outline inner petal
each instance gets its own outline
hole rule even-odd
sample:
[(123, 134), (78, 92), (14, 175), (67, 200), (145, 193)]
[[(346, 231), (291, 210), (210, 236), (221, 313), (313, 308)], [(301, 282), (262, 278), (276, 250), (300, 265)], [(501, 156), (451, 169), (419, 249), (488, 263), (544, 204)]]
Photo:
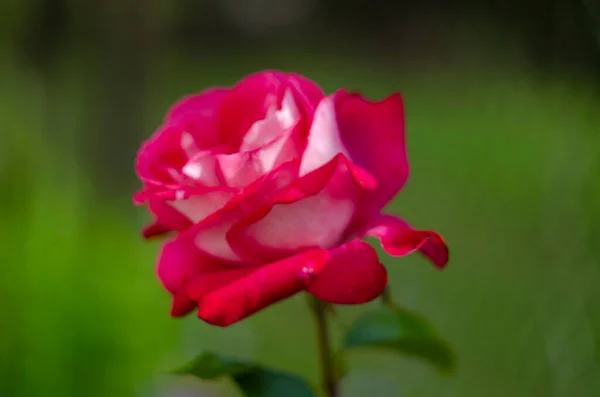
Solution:
[(192, 196), (186, 199), (170, 201), (168, 203), (179, 212), (188, 218), (192, 223), (197, 223), (216, 211), (222, 208), (233, 195), (233, 193), (224, 191), (215, 191), (196, 196)]
[(333, 198), (326, 190), (315, 196), (309, 197), (289, 205), (276, 205), (265, 218), (248, 228), (247, 233), (255, 239), (261, 245), (278, 249), (293, 250), (314, 246), (325, 248), (330, 248), (338, 244), (351, 220), (355, 210), (355, 204), (351, 198)]
[(219, 177), (220, 169), (219, 171), (215, 155), (212, 151), (203, 151), (194, 155), (186, 164), (182, 169), (182, 174), (196, 182), (204, 186), (212, 187), (221, 185), (221, 181)]
[(257, 121), (252, 125), (244, 137), (240, 147), (241, 152), (249, 151), (260, 148), (276, 139), (296, 124), (299, 118), (299, 111), (294, 99), (291, 89), (287, 89), (284, 94), (280, 110), (273, 106), (270, 107), (265, 118)]

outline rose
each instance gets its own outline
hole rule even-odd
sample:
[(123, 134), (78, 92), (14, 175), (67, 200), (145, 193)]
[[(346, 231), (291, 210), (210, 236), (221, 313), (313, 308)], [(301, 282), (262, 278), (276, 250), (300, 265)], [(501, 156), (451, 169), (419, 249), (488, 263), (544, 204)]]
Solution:
[(317, 85), (303, 76), (272, 71), (249, 75), (232, 88), (213, 88), (182, 99), (170, 109), (163, 124), (138, 152), (136, 170), (145, 187), (133, 197), (137, 203), (146, 203), (157, 220), (143, 231), (146, 238), (175, 231), (177, 235), (163, 246), (158, 263), (158, 276), (173, 296), (172, 316), (182, 316), (197, 308), (199, 317), (212, 324), (226, 326), (246, 317), (267, 306), (304, 290), (322, 300), (340, 304), (358, 304), (379, 297), (387, 283), (387, 275), (373, 248), (361, 239), (366, 235), (379, 238), (385, 251), (394, 256), (403, 256), (418, 249), (440, 268), (447, 264), (448, 252), (443, 239), (435, 232), (414, 230), (403, 221), (393, 216), (380, 214), (382, 209), (404, 185), (409, 173), (404, 134), (404, 114), (401, 96), (396, 93), (379, 102), (368, 101), (359, 94), (340, 90), (326, 97)]

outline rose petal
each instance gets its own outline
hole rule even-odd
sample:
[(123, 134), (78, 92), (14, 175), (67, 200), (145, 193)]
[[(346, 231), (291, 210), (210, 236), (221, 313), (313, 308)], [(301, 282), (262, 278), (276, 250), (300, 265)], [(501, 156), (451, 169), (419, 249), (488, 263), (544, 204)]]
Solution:
[[(218, 112), (222, 102), (229, 94), (229, 89), (208, 89), (195, 95), (184, 98), (172, 107), (165, 118), (165, 124), (158, 129), (142, 146), (137, 155), (136, 164), (136, 172), (147, 188), (176, 189), (178, 185), (186, 184), (188, 176), (181, 171), (197, 153), (208, 148), (213, 152), (220, 144), (218, 130), (219, 125)], [(191, 178), (194, 179), (194, 169), (195, 165), (193, 161), (187, 171), (192, 174)], [(215, 186), (213, 175), (204, 186)], [(195, 183), (202, 186), (202, 180), (196, 178)], [(204, 180), (209, 176), (204, 172)]]
[(279, 137), (268, 144), (257, 149), (247, 152), (243, 152), (226, 155), (219, 155), (217, 159), (219, 163), (222, 174), (226, 184), (231, 187), (242, 187), (247, 186), (262, 176), (270, 172), (285, 162), (298, 158), (302, 148), (302, 132), (298, 123), (289, 130), (282, 133)]
[(190, 235), (199, 249), (213, 256), (227, 261), (240, 262), (240, 258), (231, 248), (226, 238), (227, 233), (231, 227), (263, 207), (275, 197), (276, 193), (288, 185), (297, 176), (298, 163), (291, 161), (283, 164), (267, 175), (260, 178), (240, 191), (223, 207), (219, 209), (206, 218), (194, 225), (186, 231), (186, 235)]
[(219, 165), (216, 159), (216, 152), (209, 150), (197, 151), (182, 168), (181, 173), (195, 182), (203, 186), (214, 187), (224, 185), (224, 183)]
[(189, 239), (178, 237), (168, 242), (163, 246), (159, 255), (157, 270), (159, 278), (166, 289), (174, 295), (180, 293), (184, 288), (187, 282), (198, 273), (214, 271), (222, 267), (222, 263), (206, 255), (195, 247), (193, 243)]
[(343, 146), (347, 151), (352, 162), (358, 166), (368, 171), (378, 181), (378, 188), (366, 195), (363, 204), (368, 206), (364, 217), (369, 218), (373, 213), (377, 212), (392, 199), (405, 183), (409, 175), (409, 165), (406, 152), (404, 108), (400, 94), (394, 94), (379, 102), (372, 102), (365, 99), (359, 94), (350, 94), (340, 91), (334, 96), (337, 124)]
[(163, 234), (173, 231), (183, 231), (192, 225), (192, 223), (189, 219), (173, 208), (161, 200), (149, 200), (149, 209), (157, 218), (155, 222), (143, 230), (143, 236), (148, 239)]
[(181, 142), (182, 127), (177, 125), (166, 125), (158, 129), (142, 146), (138, 152), (136, 160), (136, 172), (145, 185), (150, 185), (161, 188), (165, 188), (179, 185), (181, 182), (179, 171), (186, 163), (188, 159), (186, 153), (182, 147)]
[(314, 114), (316, 108), (325, 95), (319, 86), (314, 82), (302, 75), (295, 73), (286, 73), (287, 82), (291, 88), (294, 95), (300, 106), (300, 110), (307, 121), (309, 127), (312, 123)]
[(270, 201), (265, 201), (265, 205), (251, 213), (234, 226), (228, 234), (227, 238), (233, 250), (247, 261), (269, 261), (289, 255), (302, 250), (314, 247), (330, 248), (338, 244), (346, 233), (347, 227), (352, 221), (356, 206), (356, 201), (363, 186), (359, 185), (353, 177), (352, 167), (342, 155), (338, 155), (326, 165), (292, 182), (290, 186), (282, 190)]
[(182, 317), (188, 314), (192, 311), (197, 307), (197, 302), (190, 299), (185, 291), (183, 291), (174, 295), (171, 307), (171, 313), (170, 313), (172, 317)]
[(228, 326), (266, 307), (303, 290), (307, 288), (313, 274), (318, 274), (327, 261), (329, 255), (326, 250), (315, 249), (310, 251), (259, 267), (223, 271), (199, 275), (188, 285), (188, 293), (190, 297), (198, 302), (198, 316), (210, 324), (220, 326)]
[(335, 104), (335, 95), (322, 99), (315, 111), (313, 122), (309, 132), (307, 147), (304, 152), (300, 169), (300, 176), (303, 176), (331, 161), (336, 155), (341, 154), (347, 155), (347, 151), (341, 138), (336, 119)]
[(231, 91), (231, 88), (225, 88), (217, 87), (207, 89), (196, 94), (190, 95), (180, 99), (170, 108), (166, 115), (165, 120), (167, 123), (175, 121), (186, 115), (194, 114), (198, 114), (203, 117), (213, 117), (216, 111), (220, 106), (223, 100), (228, 96)]
[(257, 149), (271, 142), (293, 127), (299, 121), (299, 112), (294, 100), (291, 90), (287, 89), (285, 92), (280, 109), (274, 107), (269, 110), (265, 118), (257, 121), (253, 124), (243, 138), (240, 151), (245, 152)]
[(424, 255), (436, 266), (441, 269), (445, 267), (448, 262), (449, 256), (449, 251), (442, 237), (434, 231), (413, 230), (405, 221), (390, 215), (379, 215), (369, 224), (363, 234), (379, 238), (382, 246), (386, 252), (393, 256), (404, 256), (418, 250)]
[(353, 240), (343, 245), (330, 250), (330, 257), (326, 265), (320, 273), (313, 278), (308, 289), (309, 293), (322, 300), (337, 304), (360, 304), (368, 302), (378, 297), (383, 291), (387, 283), (387, 273), (385, 269), (379, 262), (376, 251), (368, 244), (360, 240)]
[(265, 119), (270, 109), (277, 109), (281, 107), (285, 91), (290, 89), (294, 97), (299, 100), (300, 110), (305, 117), (311, 117), (314, 108), (323, 95), (317, 85), (304, 77), (294, 74), (288, 74), (273, 70), (268, 70), (248, 76), (242, 80), (233, 88), (231, 93), (222, 104), (219, 115), (221, 123), (220, 132), (223, 140), (231, 143), (238, 142), (238, 147), (231, 147), (231, 152), (237, 152), (243, 138), (257, 120)]
[(219, 191), (215, 191), (193, 196), (183, 200), (174, 200), (166, 202), (191, 221), (193, 223), (197, 223), (201, 221), (218, 210), (224, 207), (227, 202), (232, 198), (234, 194), (228, 191)]
[(180, 125), (185, 133), (182, 140), (182, 146), (195, 147), (196, 151), (189, 151), (190, 158), (197, 150), (202, 150), (216, 147), (220, 147), (227, 143), (222, 141), (219, 131), (220, 122), (219, 118), (220, 108), (231, 92), (231, 88), (212, 88), (190, 96), (184, 97), (171, 107), (165, 118), (165, 124), (175, 124)]

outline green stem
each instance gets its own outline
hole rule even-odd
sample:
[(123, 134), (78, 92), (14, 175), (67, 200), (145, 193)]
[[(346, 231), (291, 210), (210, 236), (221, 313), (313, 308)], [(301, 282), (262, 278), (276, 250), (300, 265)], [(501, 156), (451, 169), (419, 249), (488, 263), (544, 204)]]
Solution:
[(328, 304), (314, 297), (310, 296), (310, 306), (315, 317), (317, 328), (317, 339), (321, 364), (323, 386), (325, 390), (327, 397), (339, 397), (338, 385), (332, 348), (329, 336), (328, 324), (326, 315)]
[(386, 287), (383, 292), (380, 296), (380, 299), (383, 304), (390, 309), (397, 311), (403, 311), (403, 310), (400, 306), (395, 303), (392, 297), (390, 292), (389, 287)]
[(394, 306), (393, 300), (391, 296), (391, 294), (389, 290), (389, 287), (386, 287), (380, 296), (380, 298), (383, 304), (387, 306)]

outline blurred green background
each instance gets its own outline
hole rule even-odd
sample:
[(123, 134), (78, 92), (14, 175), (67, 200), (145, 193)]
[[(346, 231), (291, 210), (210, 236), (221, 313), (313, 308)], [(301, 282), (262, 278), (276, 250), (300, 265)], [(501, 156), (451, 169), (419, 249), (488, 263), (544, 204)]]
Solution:
[[(229, 384), (205, 385), (195, 381), (166, 379), (161, 372), (206, 349), (249, 358), (298, 373), (317, 383), (318, 371), (312, 320), (301, 295), (226, 329), (211, 328), (193, 317), (181, 321), (168, 318), (169, 298), (155, 278), (154, 266), (158, 243), (143, 242), (138, 231), (148, 218), (143, 208), (133, 208), (130, 197), (139, 186), (132, 169), (136, 149), (160, 122), (167, 107), (179, 97), (213, 85), (230, 85), (244, 75), (268, 67), (300, 72), (317, 81), (328, 93), (340, 87), (360, 90), (373, 100), (400, 89), (406, 100), (411, 179), (390, 209), (418, 227), (440, 231), (452, 249), (451, 264), (441, 273), (416, 255), (397, 260), (381, 255), (389, 270), (392, 292), (399, 303), (426, 314), (456, 349), (459, 359), (457, 375), (443, 378), (423, 363), (383, 353), (359, 352), (350, 357), (353, 371), (343, 382), (343, 397), (432, 396), (600, 396), (600, 8), (595, 1), (544, 0), (508, 1), (245, 0), (197, 1), (108, 0), (100, 3), (69, 0), (1, 0), (0, 5), (0, 297), (0, 397), (234, 396), (236, 392)], [(341, 308), (341, 322), (346, 324), (372, 305)]]

